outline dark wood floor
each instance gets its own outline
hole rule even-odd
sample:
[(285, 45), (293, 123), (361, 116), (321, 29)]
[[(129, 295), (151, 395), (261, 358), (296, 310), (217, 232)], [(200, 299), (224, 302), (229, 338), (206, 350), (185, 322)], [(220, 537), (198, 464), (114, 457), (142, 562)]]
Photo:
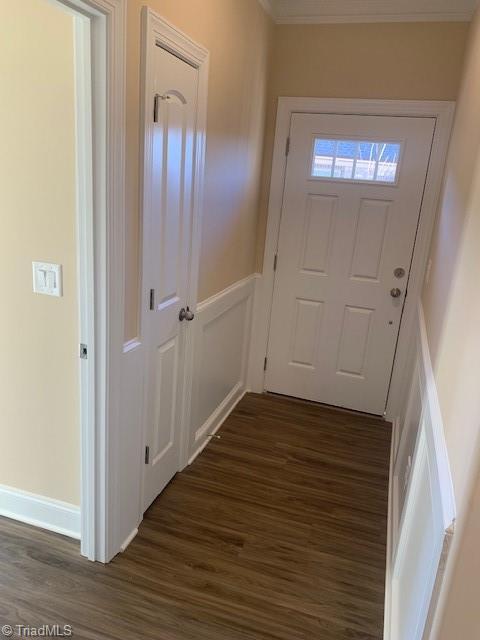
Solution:
[(239, 640), (375, 640), (382, 639), (388, 467), (390, 426), (380, 420), (281, 398), (251, 394), (245, 397), (223, 426), (220, 439), (215, 439), (189, 469), (178, 475), (150, 508), (132, 545), (107, 566), (89, 562), (78, 556), (78, 545), (71, 540), (0, 518), (0, 623), (35, 625), (57, 623), (73, 625), (76, 639)]

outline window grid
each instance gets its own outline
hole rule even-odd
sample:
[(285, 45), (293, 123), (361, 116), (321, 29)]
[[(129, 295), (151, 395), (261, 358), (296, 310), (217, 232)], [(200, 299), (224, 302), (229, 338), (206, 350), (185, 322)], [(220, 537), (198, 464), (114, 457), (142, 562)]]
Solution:
[[(399, 142), (390, 142), (378, 141), (316, 138), (314, 141), (311, 177), (335, 180), (346, 180), (392, 184), (396, 182), (401, 146)], [(359, 163), (364, 163), (361, 167)]]

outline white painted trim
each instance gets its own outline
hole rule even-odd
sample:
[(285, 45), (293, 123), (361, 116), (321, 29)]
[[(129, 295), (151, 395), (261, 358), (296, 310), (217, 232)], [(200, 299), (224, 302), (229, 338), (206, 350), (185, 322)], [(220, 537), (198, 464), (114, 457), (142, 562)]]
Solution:
[(384, 635), (384, 640), (388, 640), (391, 626), (391, 584), (393, 572), (392, 558), (393, 552), (393, 524), (395, 520), (393, 512), (394, 504), (394, 466), (396, 446), (399, 436), (400, 420), (395, 420), (392, 424), (392, 429), (390, 453), (389, 468), (388, 502), (387, 531), (386, 565), (385, 580)]
[(469, 21), (473, 19), (474, 11), (469, 0), (405, 0), (397, 1), (395, 7), (388, 7), (386, 3), (379, 0), (364, 0), (360, 3), (356, 0), (344, 0), (340, 3), (335, 0), (258, 0), (261, 5), (272, 17), (277, 24), (318, 24), (341, 23), (418, 22)]
[[(76, 123), (76, 132), (78, 144), (77, 159), (82, 165), (77, 176), (81, 184), (76, 207), (92, 210), (80, 219), (79, 235), (84, 261), (79, 271), (81, 304), (88, 306), (88, 311), (81, 310), (80, 334), (88, 339), (88, 364), (82, 364), (81, 381), (81, 552), (90, 559), (108, 562), (118, 551), (114, 535), (118, 505), (116, 499), (117, 450), (116, 431), (119, 415), (121, 363), (120, 359), (123, 346), (124, 284), (124, 204), (125, 76), (126, 0), (57, 0), (58, 4), (74, 15), (75, 23), (77, 108), (82, 112)], [(92, 88), (91, 113), (93, 126), (92, 147), (85, 143), (89, 134), (88, 110), (90, 81)], [(89, 175), (89, 153), (93, 159), (93, 176)], [(90, 180), (93, 187), (93, 200), (91, 199)]]
[(121, 545), (120, 548), (120, 552), (124, 552), (136, 536), (138, 533), (138, 528), (134, 528)]
[(276, 16), (274, 19), (276, 24), (331, 24), (354, 23), (395, 23), (418, 22), (470, 22), (473, 17), (472, 12), (443, 12), (441, 13), (409, 13), (389, 14), (385, 13), (371, 14), (341, 14), (319, 15), (315, 16), (311, 15), (302, 15), (286, 17)]
[(242, 290), (250, 285), (254, 286), (255, 279), (258, 274), (252, 274), (230, 285), (221, 291), (198, 303), (197, 310), (200, 313), (204, 312), (209, 308), (222, 302), (222, 300), (235, 296), (235, 301), (243, 299), (251, 292), (244, 293)]
[[(189, 260), (189, 280), (187, 288), (188, 305), (195, 313), (197, 309), (199, 264), (200, 258), (205, 162), (209, 62), (209, 52), (148, 7), (143, 7), (142, 12), (141, 107), (142, 118), (141, 127), (142, 135), (141, 164), (141, 173), (143, 177), (142, 204), (143, 212), (149, 207), (149, 195), (151, 191), (151, 177), (149, 169), (151, 163), (153, 127), (150, 94), (154, 69), (152, 51), (158, 44), (198, 69), (197, 122), (195, 146), (195, 153), (192, 232)], [(183, 372), (178, 379), (181, 386), (180, 415), (180, 451), (179, 470), (188, 463), (188, 428), (191, 418), (194, 346), (193, 327), (187, 328), (180, 367)], [(141, 332), (145, 323), (144, 317), (147, 307), (147, 287), (142, 283), (142, 293)], [(147, 440), (147, 425), (143, 424), (143, 442)], [(146, 265), (143, 261), (142, 273), (146, 272)], [(142, 467), (142, 495), (144, 472)]]
[[(196, 440), (201, 440), (206, 432), (213, 437), (247, 392), (243, 385), (240, 381), (224, 400), (205, 422), (197, 432)], [(210, 442), (209, 437), (202, 442), (189, 458), (188, 463), (190, 465)]]
[[(192, 397), (192, 417), (189, 436), (189, 464), (198, 455), (209, 442), (208, 435), (216, 432), (248, 389), (248, 362), (250, 349), (253, 301), (256, 278), (253, 273), (200, 303), (197, 308), (194, 367), (194, 385)], [(212, 359), (211, 354), (205, 352), (205, 329), (215, 331), (214, 338), (215, 342), (226, 340), (239, 340), (241, 345), (237, 360), (224, 356), (222, 352)], [(208, 390), (211, 394), (212, 404), (200, 410), (200, 399), (208, 403), (209, 399), (200, 396), (201, 390), (200, 384), (203, 377), (212, 383)], [(226, 377), (233, 386), (227, 391), (222, 376)], [(241, 327), (231, 325), (240, 317), (243, 319)], [(235, 308), (235, 314), (228, 314)]]
[[(445, 566), (455, 527), (456, 505), (440, 406), (430, 356), (422, 306), (418, 303), (414, 338), (415, 354), (411, 368), (416, 372), (411, 378), (403, 413), (405, 417), (403, 426), (399, 418), (395, 421), (396, 429), (400, 429), (400, 441), (395, 457), (393, 445), (397, 438), (392, 439), (392, 454), (390, 462), (387, 557), (384, 636), (385, 640), (395, 640), (398, 616), (405, 612), (396, 610), (393, 598), (393, 580), (400, 575), (407, 558), (407, 546), (416, 527), (415, 499), (422, 481), (422, 466), (428, 465), (432, 502), (430, 506), (440, 532), (436, 531), (433, 559), (429, 572), (419, 578), (424, 584), (424, 598), (419, 604), (418, 619), (419, 623), (414, 640), (428, 637), (444, 575)], [(403, 513), (399, 513), (399, 495), (396, 475), (401, 471), (396, 469), (398, 457), (412, 455), (413, 461), (407, 488)], [(414, 452), (405, 452), (405, 438), (410, 436), (408, 430), (411, 426), (412, 417), (407, 409), (412, 403), (413, 396), (420, 398), (421, 408)]]
[(267, 228), (262, 277), (258, 279), (254, 315), (254, 332), (251, 351), (250, 382), (253, 391), (260, 392), (264, 391), (264, 378), (263, 363), (267, 352), (271, 305), (273, 296), (274, 279), (273, 262), (277, 248), (280, 225), (286, 165), (285, 147), (290, 128), (291, 114), (296, 113), (324, 113), (422, 117), (437, 118), (428, 172), (408, 287), (408, 294), (405, 303), (385, 416), (392, 421), (397, 414), (405, 379), (408, 348), (412, 338), (426, 265), (443, 176), (454, 112), (454, 103), (437, 101), (413, 101), (279, 97), (278, 104), (268, 212)]
[(78, 302), (79, 330), (78, 342), (87, 345), (89, 357), (85, 360), (79, 359), (80, 381), (79, 393), (80, 397), (81, 463), (81, 552), (88, 557), (94, 556), (92, 534), (95, 515), (90, 497), (93, 490), (91, 471), (87, 463), (89, 456), (95, 457), (94, 441), (88, 439), (95, 429), (96, 364), (95, 359), (96, 338), (95, 333), (95, 253), (94, 245), (95, 233), (93, 190), (93, 116), (92, 65), (91, 46), (92, 32), (89, 18), (77, 12), (72, 12), (74, 17), (75, 94), (76, 200)]
[(0, 516), (13, 519), (76, 539), (80, 539), (80, 507), (71, 504), (4, 485), (0, 485)]
[(422, 389), (422, 402), (428, 417), (428, 426), (431, 431), (431, 436), (429, 444), (434, 451), (442, 498), (442, 514), (445, 531), (450, 528), (456, 517), (456, 503), (444, 430), (439, 399), (431, 361), (422, 304), (420, 302), (417, 307), (418, 319), (418, 334), (419, 352), (418, 357), (422, 364), (420, 368), (420, 382)]

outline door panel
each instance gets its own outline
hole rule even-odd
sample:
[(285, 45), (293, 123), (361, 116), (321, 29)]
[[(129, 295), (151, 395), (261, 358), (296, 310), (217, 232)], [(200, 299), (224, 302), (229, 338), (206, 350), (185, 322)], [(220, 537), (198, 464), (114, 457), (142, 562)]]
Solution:
[(296, 318), (293, 326), (292, 339), (292, 354), (291, 361), (296, 364), (300, 364), (306, 366), (312, 366), (316, 360), (318, 337), (321, 326), (322, 303), (317, 301), (297, 299), (296, 304)]
[(379, 273), (385, 242), (385, 234), (387, 226), (390, 202), (363, 199), (360, 204), (357, 227), (355, 236), (350, 277), (354, 279), (379, 281)]
[(322, 274), (326, 274), (328, 270), (328, 265), (331, 254), (331, 248), (333, 237), (335, 218), (335, 210), (337, 203), (337, 199), (327, 196), (309, 195), (307, 199), (307, 204), (305, 220), (303, 250), (302, 254), (301, 267), (303, 271), (310, 271)]
[(155, 410), (153, 428), (153, 457), (152, 464), (156, 465), (157, 461), (175, 444), (176, 392), (176, 377), (178, 362), (178, 340), (169, 340), (166, 344), (158, 347), (155, 375), (156, 384), (155, 395)]
[[(309, 114), (293, 114), (290, 133), (290, 150), (287, 163), (268, 351), (267, 390), (381, 415), (385, 407), (417, 228), (435, 123), (431, 118)], [(406, 272), (402, 278), (395, 277), (395, 269), (400, 267)], [(391, 289), (400, 288), (400, 297), (392, 297)]]
[(180, 433), (178, 400), (181, 396), (181, 384), (183, 373), (184, 332), (188, 323), (181, 323), (179, 319), (180, 309), (186, 306), (190, 256), (192, 213), (192, 183), (196, 119), (198, 70), (158, 46), (155, 49), (155, 71), (150, 103), (155, 106), (155, 120), (152, 133), (151, 191), (144, 212), (144, 298), (143, 331), (147, 354), (147, 368), (145, 410), (146, 443), (150, 450), (149, 463), (145, 466), (144, 487), (144, 509), (148, 506), (179, 469)]
[(337, 369), (337, 373), (353, 376), (364, 377), (365, 364), (374, 310), (349, 306), (345, 306), (343, 322), (339, 343)]

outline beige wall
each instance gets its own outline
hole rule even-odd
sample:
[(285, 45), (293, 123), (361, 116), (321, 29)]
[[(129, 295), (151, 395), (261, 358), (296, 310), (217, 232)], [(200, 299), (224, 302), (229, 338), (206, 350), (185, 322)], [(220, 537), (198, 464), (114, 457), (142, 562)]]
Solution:
[(268, 55), (273, 31), (272, 22), (255, 0), (128, 0), (127, 83), (127, 197), (126, 296), (125, 337), (136, 337), (138, 325), (140, 221), (139, 210), (139, 81), (140, 59), (140, 9), (145, 3), (210, 51), (210, 67), (208, 107), (205, 199), (199, 284), (199, 300), (204, 299), (255, 271), (255, 256), (260, 166), (262, 153)]
[[(0, 9), (0, 109), (1, 136), (0, 171), (0, 208), (2, 220), (0, 239), (0, 267), (3, 305), (0, 317), (0, 483), (73, 503), (79, 504), (79, 492), (78, 357), (75, 245), (73, 18), (46, 0), (21, 0), (21, 2), (2, 2)], [(64, 297), (56, 298), (32, 293), (32, 260), (59, 262), (64, 266)]]
[(478, 594), (480, 559), (478, 548), (480, 479), (478, 475), (480, 456), (480, 298), (478, 294), (480, 267), (480, 16), (476, 15), (472, 28), (447, 165), (442, 196), (431, 251), (432, 266), (429, 281), (425, 287), (423, 299), (428, 337), (444, 424), (446, 441), (451, 465), (458, 515), (453, 549), (447, 567), (447, 586), (442, 593), (441, 606), (436, 621), (434, 638), (441, 640), (456, 638), (474, 639), (480, 636), (480, 617), (474, 594)]
[(443, 417), (457, 498), (463, 495), (468, 476), (468, 457), (473, 451), (472, 445), (478, 427), (471, 418), (475, 414), (480, 417), (480, 395), (478, 391), (478, 382), (472, 374), (480, 357), (480, 335), (478, 331), (480, 316), (480, 298), (477, 294), (480, 267), (480, 22), (476, 21), (472, 28), (472, 35), (458, 105), (445, 176), (444, 188), (431, 250), (432, 267), (429, 282), (425, 289), (423, 299), (429, 341)]
[(374, 24), (280, 25), (275, 28), (273, 62), (270, 75), (262, 186), (257, 244), (257, 269), (262, 268), (276, 109), (278, 96), (293, 96), (351, 98), (455, 100), (457, 95), (468, 28), (467, 23), (386, 23)]

